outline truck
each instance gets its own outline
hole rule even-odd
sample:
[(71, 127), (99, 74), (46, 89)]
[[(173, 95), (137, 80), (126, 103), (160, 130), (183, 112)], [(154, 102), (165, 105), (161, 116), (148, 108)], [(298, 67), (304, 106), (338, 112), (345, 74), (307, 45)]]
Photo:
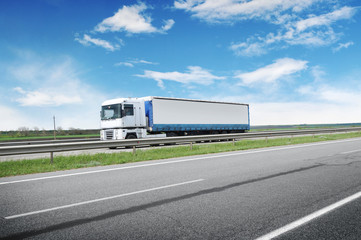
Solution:
[(239, 103), (198, 100), (160, 97), (150, 96), (151, 97), (133, 98), (119, 98), (108, 100), (103, 102), (101, 108), (101, 128), (100, 135), (102, 140), (133, 139), (137, 139), (152, 137), (170, 137), (192, 135), (215, 134), (240, 133), (244, 132), (250, 129), (249, 105)]

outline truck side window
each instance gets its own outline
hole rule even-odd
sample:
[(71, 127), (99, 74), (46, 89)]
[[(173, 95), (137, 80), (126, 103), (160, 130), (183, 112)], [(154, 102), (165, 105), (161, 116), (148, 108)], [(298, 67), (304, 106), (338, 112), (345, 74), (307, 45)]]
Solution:
[(133, 116), (134, 114), (133, 105), (131, 104), (124, 104), (124, 108), (125, 116)]

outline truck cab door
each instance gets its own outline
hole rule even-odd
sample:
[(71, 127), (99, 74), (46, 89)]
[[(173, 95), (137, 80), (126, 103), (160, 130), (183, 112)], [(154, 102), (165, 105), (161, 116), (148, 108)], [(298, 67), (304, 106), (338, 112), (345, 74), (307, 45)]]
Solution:
[(133, 128), (136, 127), (135, 117), (134, 110), (134, 105), (132, 104), (124, 104), (123, 119), (123, 125), (125, 128), (129, 127)]

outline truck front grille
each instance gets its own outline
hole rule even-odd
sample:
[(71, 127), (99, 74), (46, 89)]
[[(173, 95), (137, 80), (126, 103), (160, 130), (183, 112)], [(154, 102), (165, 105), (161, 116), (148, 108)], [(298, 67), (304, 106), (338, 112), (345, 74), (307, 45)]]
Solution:
[(107, 140), (113, 139), (114, 133), (114, 131), (112, 130), (110, 131), (105, 131), (105, 135)]

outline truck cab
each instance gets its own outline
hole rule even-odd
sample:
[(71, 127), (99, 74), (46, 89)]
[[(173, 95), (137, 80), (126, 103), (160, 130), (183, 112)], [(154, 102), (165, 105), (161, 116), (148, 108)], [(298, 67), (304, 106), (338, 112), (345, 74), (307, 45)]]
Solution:
[(114, 99), (103, 102), (102, 105), (100, 114), (101, 118), (101, 133), (100, 131), (101, 140), (131, 139), (132, 138), (144, 138), (147, 133), (146, 130), (146, 123), (144, 101), (143, 99), (135, 98), (117, 98), (119, 99)]

